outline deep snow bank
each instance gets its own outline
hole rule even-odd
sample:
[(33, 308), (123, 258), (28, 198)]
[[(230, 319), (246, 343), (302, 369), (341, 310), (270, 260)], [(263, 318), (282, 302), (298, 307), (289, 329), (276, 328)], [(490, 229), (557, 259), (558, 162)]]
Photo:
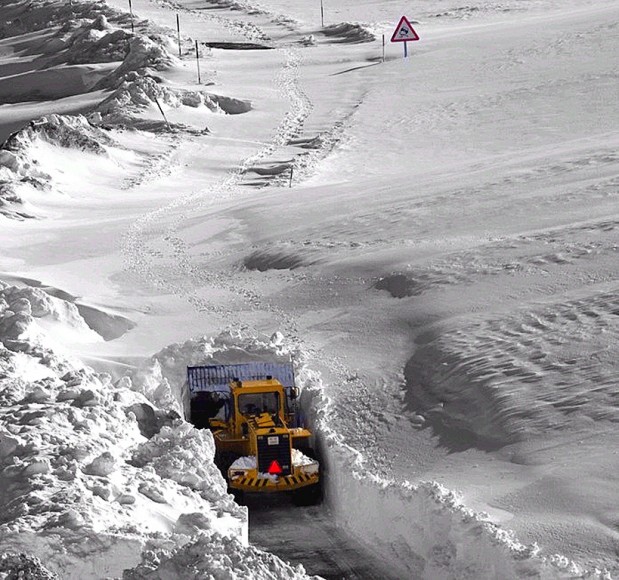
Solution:
[(0, 322), (0, 335), (6, 343), (17, 344), (21, 341), (49, 338), (62, 342), (67, 339), (78, 340), (84, 342), (96, 342), (102, 340), (100, 335), (93, 331), (86, 323), (75, 304), (52, 296), (37, 288), (21, 288), (0, 282), (0, 312), (3, 316)]
[(298, 375), (306, 407), (311, 409), (314, 427), (321, 435), (321, 455), (327, 472), (325, 493), (336, 519), (369, 547), (379, 553), (405, 576), (435, 580), (454, 578), (486, 579), (553, 578), (610, 578), (608, 572), (587, 569), (561, 555), (544, 556), (535, 544), (528, 546), (521, 544), (510, 531), (504, 530), (489, 521), (486, 515), (477, 513), (464, 506), (459, 495), (436, 482), (423, 482), (416, 484), (385, 479), (366, 470), (363, 455), (349, 446), (334, 427), (332, 403), (326, 395), (319, 375), (304, 368)]
[[(180, 419), (171, 396), (163, 384), (154, 388), (146, 381), (135, 385), (127, 376), (114, 384), (108, 374), (98, 374), (50, 348), (51, 338), (36, 327), (36, 314), (52, 309), (49, 300), (34, 289), (3, 286), (0, 301), (0, 490), (0, 551), (16, 554), (25, 552), (44, 561), (47, 568), (65, 578), (97, 578), (122, 575), (124, 569), (139, 566), (129, 577), (158, 577), (157, 566), (161, 566), (161, 578), (173, 567), (176, 578), (193, 578), (198, 574), (223, 574), (230, 578), (254, 568), (265, 578), (307, 578), (302, 568), (293, 568), (274, 557), (247, 546), (247, 513), (226, 492), (226, 484), (213, 462), (214, 444), (209, 431), (199, 431)], [(4, 556), (0, 564), (11, 562), (21, 570), (35, 570), (39, 564), (29, 556)]]
[[(359, 538), (362, 542), (406, 577), (435, 579), (462, 578), (488, 579), (533, 577), (538, 578), (611, 578), (606, 570), (588, 569), (560, 554), (544, 555), (536, 544), (523, 545), (510, 530), (503, 529), (491, 522), (486, 514), (477, 513), (465, 506), (459, 494), (436, 482), (413, 483), (386, 479), (368, 470), (362, 453), (348, 445), (345, 439), (337, 430), (333, 402), (326, 396), (320, 375), (311, 370), (299, 349), (289, 349), (295, 356), (297, 384), (303, 389), (301, 400), (319, 440), (319, 448), (325, 475), (325, 495), (337, 521)], [(280, 343), (277, 350), (283, 351)]]

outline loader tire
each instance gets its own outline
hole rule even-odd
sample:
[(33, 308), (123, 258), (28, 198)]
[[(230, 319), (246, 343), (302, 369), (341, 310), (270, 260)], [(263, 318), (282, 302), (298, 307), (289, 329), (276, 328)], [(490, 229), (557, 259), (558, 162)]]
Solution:
[(319, 504), (322, 500), (322, 488), (320, 483), (319, 483), (302, 488), (293, 492), (292, 495), (292, 501), (295, 506), (309, 506)]
[(242, 506), (246, 505), (246, 503), (245, 492), (241, 490), (235, 489), (231, 489), (230, 492), (233, 495), (235, 503), (240, 506)]

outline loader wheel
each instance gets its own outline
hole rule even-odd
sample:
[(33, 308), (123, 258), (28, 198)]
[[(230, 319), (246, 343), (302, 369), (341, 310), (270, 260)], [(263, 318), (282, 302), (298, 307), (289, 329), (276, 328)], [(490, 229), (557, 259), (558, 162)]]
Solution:
[(322, 498), (322, 488), (320, 483), (302, 488), (293, 492), (292, 495), (292, 501), (295, 506), (308, 506), (315, 505), (321, 502)]
[(230, 491), (234, 497), (235, 503), (236, 503), (240, 506), (242, 506), (246, 505), (245, 499), (245, 493), (243, 490), (235, 489), (231, 489)]

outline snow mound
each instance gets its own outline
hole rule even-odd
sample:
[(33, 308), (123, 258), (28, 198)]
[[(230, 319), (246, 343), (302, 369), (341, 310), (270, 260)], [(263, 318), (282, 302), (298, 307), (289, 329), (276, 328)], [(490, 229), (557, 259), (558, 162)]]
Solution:
[(327, 26), (321, 29), (322, 34), (329, 37), (338, 38), (337, 42), (342, 43), (359, 43), (372, 42), (376, 40), (375, 34), (365, 25), (357, 23), (344, 22)]
[(144, 35), (137, 35), (130, 38), (128, 52), (121, 65), (110, 74), (94, 86), (94, 90), (118, 88), (123, 82), (135, 80), (139, 77), (156, 75), (157, 71), (162, 71), (172, 66), (176, 59), (171, 55), (163, 44), (155, 41)]
[(75, 305), (70, 302), (50, 296), (42, 290), (35, 288), (23, 288), (6, 284), (0, 281), (0, 336), (5, 340), (18, 341), (31, 340), (44, 335), (49, 339), (61, 342), (73, 340), (85, 342), (97, 342), (102, 340), (101, 336), (95, 332), (88, 326)]
[[(104, 14), (100, 14), (92, 20), (70, 20), (63, 25), (47, 44), (46, 49), (57, 54), (48, 62), (47, 66), (54, 66), (62, 63), (73, 64), (98, 63), (121, 61), (126, 59), (129, 49), (129, 44), (133, 34), (122, 29), (112, 26)], [(62, 52), (57, 51), (62, 46)]]
[[(45, 171), (37, 158), (36, 148), (39, 143), (47, 143), (57, 147), (76, 149), (94, 154), (107, 156), (106, 145), (111, 145), (112, 141), (104, 131), (94, 126), (83, 116), (69, 116), (53, 114), (30, 122), (28, 126), (12, 134), (0, 147), (0, 214), (13, 219), (33, 218), (35, 211), (27, 202), (28, 197), (38, 192), (50, 192), (51, 175)], [(25, 211), (15, 206), (23, 206)]]
[[(52, 340), (43, 333), (34, 337), (35, 314), (54, 312), (55, 300), (38, 289), (2, 286), (0, 330), (0, 488), (0, 552), (24, 552), (42, 559), (48, 568), (66, 578), (121, 576), (123, 569), (139, 564), (143, 547), (151, 541), (166, 541), (172, 549), (190, 540), (187, 522), (213, 534), (232, 536), (245, 544), (247, 537), (246, 509), (238, 507), (226, 492), (226, 484), (212, 461), (214, 447), (210, 431), (199, 432), (170, 410), (157, 408), (126, 378), (113, 385), (108, 374), (98, 374), (76, 362), (66, 359), (47, 346)], [(148, 408), (155, 425), (150, 442), (141, 432)]]
[(271, 554), (243, 544), (235, 538), (226, 538), (207, 532), (203, 532), (187, 544), (174, 550), (147, 551), (140, 565), (123, 573), (123, 580), (167, 580), (172, 578), (182, 580), (209, 578), (233, 579), (248, 578), (259, 580), (270, 580), (278, 578), (293, 580), (305, 580), (309, 578), (301, 565), (293, 567)]
[(22, 579), (29, 580), (58, 580), (58, 576), (46, 569), (38, 558), (29, 556), (26, 554), (23, 553), (19, 554), (0, 554), (0, 577), (6, 580)]
[(127, 76), (128, 80), (124, 82), (96, 108), (105, 118), (105, 123), (119, 123), (126, 122), (129, 117), (128, 112), (138, 113), (143, 108), (153, 106), (157, 101), (161, 104), (174, 108), (185, 106), (193, 108), (204, 107), (215, 113), (228, 114), (239, 114), (251, 110), (251, 104), (246, 101), (214, 95), (205, 92), (182, 89), (174, 89), (159, 83), (157, 79), (149, 76), (141, 76), (132, 74)]
[(112, 140), (103, 130), (93, 125), (82, 115), (70, 116), (53, 114), (31, 122), (28, 126), (13, 134), (0, 146), (0, 180), (14, 180), (20, 178), (47, 180), (49, 175), (39, 170), (37, 161), (30, 153), (30, 149), (36, 140), (42, 140), (59, 147), (77, 149), (100, 155), (107, 155), (105, 145), (112, 145)]

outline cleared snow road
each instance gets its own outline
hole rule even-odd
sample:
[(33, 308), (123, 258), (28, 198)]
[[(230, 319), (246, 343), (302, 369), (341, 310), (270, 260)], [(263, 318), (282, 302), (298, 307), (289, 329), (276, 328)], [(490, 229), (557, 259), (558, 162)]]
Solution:
[(321, 506), (308, 507), (304, 508), (293, 506), (287, 498), (248, 498), (250, 533), (250, 542), (257, 547), (267, 550), (294, 564), (302, 564), (308, 573), (319, 575), (328, 580), (368, 579), (395, 580), (396, 576), (389, 573), (389, 562), (381, 562), (371, 556), (365, 547), (340, 531), (332, 522), (328, 509)]

